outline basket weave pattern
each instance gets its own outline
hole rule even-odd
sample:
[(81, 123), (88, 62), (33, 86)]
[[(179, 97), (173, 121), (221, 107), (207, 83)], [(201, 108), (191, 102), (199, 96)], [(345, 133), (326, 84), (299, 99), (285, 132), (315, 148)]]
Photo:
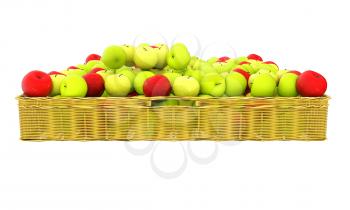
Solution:
[[(102, 97), (98, 98), (55, 98), (45, 97), (31, 98), (21, 96), (17, 98), (19, 105), (21, 140), (152, 140), (291, 140), (326, 140), (328, 102), (329, 98), (325, 97), (310, 98), (306, 97), (283, 97), (265, 98), (243, 97), (207, 98), (160, 97), (144, 98), (133, 97), (125, 98)], [(185, 105), (173, 106), (157, 106), (158, 102), (170, 99), (183, 101)]]

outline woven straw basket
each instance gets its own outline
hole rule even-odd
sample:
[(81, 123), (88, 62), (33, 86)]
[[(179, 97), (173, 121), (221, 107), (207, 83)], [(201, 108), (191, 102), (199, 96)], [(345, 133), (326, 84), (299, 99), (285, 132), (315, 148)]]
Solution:
[[(191, 97), (154, 97), (150, 98), (144, 97), (117, 98), (111, 97), (89, 98), (61, 98), (43, 97), (33, 98), (20, 96), (16, 98), (19, 102), (21, 140), (78, 140), (82, 141), (89, 140), (216, 140), (322, 140), (326, 139), (327, 118), (328, 104), (329, 97), (282, 97), (266, 98), (244, 97), (207, 98)], [(181, 105), (173, 106), (160, 106), (159, 104), (166, 100), (178, 100)]]

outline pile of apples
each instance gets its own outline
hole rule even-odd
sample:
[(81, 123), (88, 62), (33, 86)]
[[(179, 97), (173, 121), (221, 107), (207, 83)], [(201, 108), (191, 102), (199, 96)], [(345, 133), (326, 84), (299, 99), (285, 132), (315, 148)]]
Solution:
[(263, 97), (293, 97), (297, 96), (312, 97), (318, 97), (323, 96), (327, 88), (327, 80), (320, 74), (310, 70), (301, 73), (295, 70), (280, 70), (276, 63), (269, 61), (264, 61), (259, 55), (253, 54), (246, 56), (234, 58), (225, 57), (215, 57), (205, 60), (190, 55), (186, 46), (181, 43), (176, 43), (169, 48), (164, 44), (151, 45), (147, 44), (141, 44), (136, 47), (129, 45), (113, 45), (106, 48), (102, 55), (92, 54), (87, 57), (85, 63), (69, 67), (62, 71), (54, 71), (47, 73), (37, 70), (29, 72), (22, 81), (23, 96), (34, 97), (126, 97), (144, 96), (149, 97), (155, 96), (224, 97), (242, 96)]

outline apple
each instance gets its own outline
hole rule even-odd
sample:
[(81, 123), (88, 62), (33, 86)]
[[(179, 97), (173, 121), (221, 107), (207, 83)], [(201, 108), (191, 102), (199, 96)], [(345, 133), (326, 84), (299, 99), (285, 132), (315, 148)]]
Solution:
[(204, 76), (203, 76), (200, 84), (201, 90), (201, 94), (210, 95), (216, 97), (220, 97), (224, 95), (225, 91), (226, 84), (225, 83), (225, 78), (217, 74), (208, 74)]
[(299, 94), (305, 97), (319, 97), (323, 96), (327, 89), (327, 82), (325, 78), (320, 74), (316, 72), (311, 70), (307, 70), (300, 75), (297, 81), (297, 90)]
[(114, 74), (114, 71), (112, 70), (99, 70), (101, 71), (97, 71), (96, 73), (102, 76), (105, 81), (107, 77)]
[(167, 62), (170, 67), (177, 70), (184, 70), (187, 66), (189, 63), (191, 58), (190, 54), (187, 49), (187, 48), (184, 44), (180, 43), (175, 43), (171, 48), (167, 56)]
[(105, 89), (104, 86), (104, 80), (102, 76), (96, 73), (90, 73), (83, 76), (87, 84), (88, 90), (86, 96), (89, 97), (100, 97), (103, 93)]
[(176, 78), (173, 84), (173, 91), (176, 96), (198, 96), (198, 95), (200, 91), (200, 85), (198, 81), (194, 78), (189, 76), (181, 76)]
[(153, 72), (149, 71), (142, 71), (138, 73), (137, 73), (134, 80), (134, 86), (135, 90), (139, 95), (143, 95), (144, 94), (143, 89), (144, 84), (145, 80), (146, 80), (151, 77), (155, 75)]
[(34, 70), (25, 75), (22, 81), (22, 89), (25, 96), (34, 97), (45, 97), (49, 95), (52, 89), (53, 84), (50, 75), (49, 75), (44, 72), (38, 70)]
[(229, 60), (230, 58), (226, 56), (224, 56), (219, 58), (218, 57), (217, 62), (225, 62)]
[(138, 93), (135, 91), (130, 92), (127, 96), (129, 97), (133, 97), (138, 96)]
[(217, 57), (212, 57), (208, 59), (207, 62), (211, 64), (215, 63), (219, 60), (218, 59)]
[(117, 69), (125, 65), (126, 61), (126, 55), (122, 47), (116, 45), (112, 45), (112, 46), (107, 47), (104, 51), (102, 55), (101, 60), (108, 68), (113, 69)]
[(91, 54), (89, 55), (88, 55), (85, 61), (85, 63), (88, 63), (89, 61), (96, 60), (100, 60), (101, 58), (101, 56), (97, 54)]
[(160, 69), (162, 69), (167, 65), (166, 61), (167, 59), (167, 55), (169, 51), (168, 46), (165, 44), (156, 44), (154, 48), (157, 54), (157, 65), (156, 63), (155, 68)]
[(98, 68), (94, 68), (88, 73), (97, 73), (97, 72), (105, 70), (105, 69), (97, 67)]
[(266, 74), (257, 74), (257, 75), (252, 84), (251, 89), (251, 96), (260, 97), (271, 97), (275, 95), (276, 85), (276, 81), (270, 74), (264, 73)]
[(72, 74), (73, 75), (67, 75), (62, 81), (60, 87), (60, 92), (62, 97), (85, 97), (87, 92), (88, 88), (86, 81), (81, 76)]
[(245, 77), (248, 82), (249, 80), (250, 74), (247, 72), (239, 68), (237, 68), (232, 71), (237, 72), (241, 74)]
[(155, 75), (145, 80), (143, 88), (144, 95), (148, 97), (157, 96), (169, 96), (169, 95), (171, 91), (172, 90), (170, 81), (165, 76), (161, 75)]
[(131, 88), (131, 83), (128, 77), (122, 74), (116, 74), (112, 75), (109, 75), (105, 80), (105, 88), (107, 92), (110, 96), (119, 97), (123, 97), (127, 96), (130, 92)]
[(278, 82), (279, 78), (278, 79), (277, 73), (271, 72), (270, 70), (266, 69), (261, 69), (255, 74), (265, 74), (266, 73), (271, 75), (269, 76), (271, 76), (276, 80), (274, 81)]
[(275, 62), (271, 61), (266, 61), (262, 63), (267, 64), (272, 64), (276, 66), (278, 67), (276, 68), (279, 68), (277, 64)]
[(289, 72), (290, 71), (283, 69), (285, 70), (279, 70), (277, 73), (278, 80), (280, 80), (280, 79), (284, 74)]
[(155, 67), (158, 61), (158, 54), (156, 50), (149, 46), (144, 46), (140, 45), (135, 49), (134, 58), (134, 62), (136, 66), (142, 69), (151, 69)]
[(130, 92), (133, 92), (134, 90), (134, 80), (136, 75), (135, 74), (132, 70), (133, 69), (129, 68), (125, 67), (127, 68), (122, 68), (117, 70), (116, 73), (118, 74), (122, 74), (126, 76), (127, 76), (131, 83), (131, 88)]
[(231, 72), (233, 73), (228, 74), (225, 79), (226, 87), (225, 91), (225, 95), (230, 97), (233, 96), (240, 96), (244, 94), (247, 86), (247, 81), (245, 77), (240, 73), (236, 72)]
[(80, 69), (67, 69), (60, 72), (68, 76), (69, 75), (75, 75), (82, 76), (86, 74), (86, 72), (84, 70)]
[(66, 69), (80, 69), (76, 66), (70, 66)]
[(134, 64), (133, 58), (134, 60), (135, 47), (131, 45), (130, 45), (125, 44), (121, 46), (124, 51), (126, 55), (126, 61), (125, 65), (128, 66), (133, 66)]
[(251, 54), (247, 56), (248, 59), (253, 60), (263, 61), (263, 60), (259, 55), (255, 54)]
[(243, 57), (238, 57), (233, 59), (236, 65), (238, 65), (242, 62), (246, 61), (249, 59), (245, 56), (241, 56)]
[(90, 69), (98, 68), (107, 69), (108, 69), (106, 65), (101, 61), (97, 63)]
[(201, 71), (199, 70), (188, 69), (184, 74), (184, 76), (189, 76), (194, 78), (199, 82), (201, 81), (202, 75)]
[(240, 62), (238, 66), (235, 68), (239, 68), (244, 70), (245, 71), (250, 73), (251, 74), (257, 73), (256, 72), (250, 64), (251, 64), (251, 63), (247, 61), (242, 61), (244, 62)]
[(289, 73), (293, 73), (297, 75), (298, 76), (302, 75), (301, 74), (299, 71), (295, 70), (290, 70)]
[(162, 74), (166, 77), (168, 77), (166, 78), (170, 81), (172, 88), (174, 83), (174, 82), (176, 79), (177, 78), (182, 76), (181, 74), (174, 72), (167, 72)]
[(60, 95), (60, 86), (63, 80), (63, 79), (67, 76), (59, 72), (53, 71), (54, 72), (50, 72), (49, 74), (51, 78), (52, 82), (52, 89), (50, 93), (50, 96), (53, 96)]
[(299, 76), (293, 73), (285, 73), (280, 79), (278, 86), (278, 95), (284, 97), (294, 97), (298, 95), (298, 93), (296, 87), (296, 82)]
[(84, 66), (82, 69), (83, 70), (87, 73), (89, 73), (97, 64), (102, 63), (101, 61), (97, 60), (90, 60), (92, 61), (88, 61)]

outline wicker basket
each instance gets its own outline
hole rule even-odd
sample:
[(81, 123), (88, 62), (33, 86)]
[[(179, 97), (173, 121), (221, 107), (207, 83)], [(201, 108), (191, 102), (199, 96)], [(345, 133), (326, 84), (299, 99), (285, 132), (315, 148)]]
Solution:
[[(111, 97), (89, 98), (56, 98), (46, 97), (33, 98), (18, 96), (19, 108), (21, 139), (26, 140), (151, 140), (324, 140), (326, 136), (328, 103), (328, 96), (315, 98), (303, 97), (282, 97), (266, 98), (244, 97), (217, 98), (179, 97), (154, 97), (150, 98), (142, 97), (117, 98)], [(174, 106), (156, 106), (163, 100), (179, 100), (182, 105)]]

